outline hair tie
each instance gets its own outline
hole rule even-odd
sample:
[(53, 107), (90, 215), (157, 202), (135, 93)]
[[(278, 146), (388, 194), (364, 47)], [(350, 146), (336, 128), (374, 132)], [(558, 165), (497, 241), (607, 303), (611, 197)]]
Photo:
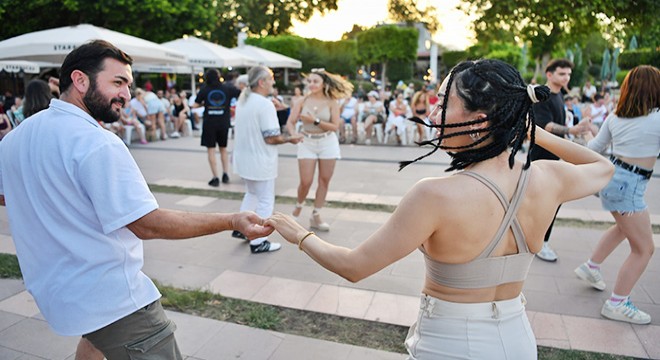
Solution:
[(532, 102), (533, 103), (539, 103), (539, 101), (535, 93), (535, 89), (538, 85), (529, 84), (527, 87), (527, 91), (528, 95)]

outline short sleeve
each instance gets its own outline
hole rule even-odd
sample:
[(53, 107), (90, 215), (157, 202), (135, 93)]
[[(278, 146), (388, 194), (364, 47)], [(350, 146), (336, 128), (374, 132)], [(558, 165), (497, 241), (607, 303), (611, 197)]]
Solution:
[(78, 168), (79, 180), (81, 186), (91, 201), (104, 233), (108, 234), (131, 223), (158, 208), (157, 203), (138, 167), (125, 145), (117, 138), (101, 144), (80, 161)]
[(552, 113), (551, 109), (552, 103), (549, 101), (545, 101), (545, 102), (534, 104), (533, 108), (535, 117), (535, 124), (544, 129), (548, 123), (552, 122)]
[(588, 148), (594, 151), (602, 154), (606, 150), (612, 139), (611, 132), (609, 128), (609, 124), (613, 121), (611, 120), (605, 122), (599, 131), (595, 138), (591, 139), (587, 144)]
[(265, 101), (263, 104), (263, 111), (260, 112), (259, 117), (259, 127), (264, 138), (270, 137), (277, 136), (281, 134), (279, 122), (277, 117), (277, 113), (275, 107), (271, 101)]

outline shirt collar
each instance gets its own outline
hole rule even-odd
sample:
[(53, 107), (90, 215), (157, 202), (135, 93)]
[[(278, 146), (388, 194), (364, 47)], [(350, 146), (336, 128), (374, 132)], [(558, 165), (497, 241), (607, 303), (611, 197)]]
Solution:
[(81, 118), (85, 120), (96, 127), (100, 127), (99, 123), (86, 112), (79, 107), (71, 103), (57, 99), (51, 99), (50, 108), (69, 113), (77, 117)]

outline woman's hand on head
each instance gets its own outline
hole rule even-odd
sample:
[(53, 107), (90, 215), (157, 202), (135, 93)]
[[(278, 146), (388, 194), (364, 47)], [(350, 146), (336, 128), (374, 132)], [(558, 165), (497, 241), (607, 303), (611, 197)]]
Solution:
[(275, 212), (270, 218), (265, 221), (265, 226), (272, 226), (284, 239), (293, 244), (297, 245), (298, 243), (309, 231), (296, 222), (293, 218), (280, 212)]

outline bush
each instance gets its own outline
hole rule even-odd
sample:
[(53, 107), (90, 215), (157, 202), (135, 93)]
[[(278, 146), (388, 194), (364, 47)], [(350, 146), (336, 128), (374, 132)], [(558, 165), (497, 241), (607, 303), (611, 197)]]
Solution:
[(640, 49), (636, 50), (628, 50), (622, 53), (619, 57), (619, 66), (621, 69), (628, 70), (633, 68), (639, 65), (652, 65), (656, 67), (660, 67), (660, 52), (652, 49)]
[(448, 70), (452, 69), (455, 65), (464, 60), (468, 59), (469, 55), (466, 51), (445, 51), (442, 55), (442, 61)]
[(406, 79), (412, 78), (413, 72), (413, 63), (408, 61), (390, 61), (387, 66), (387, 77), (392, 83), (396, 83), (400, 80), (406, 81)]
[(622, 70), (616, 73), (616, 80), (620, 87), (624, 79), (629, 72), (629, 70)]

